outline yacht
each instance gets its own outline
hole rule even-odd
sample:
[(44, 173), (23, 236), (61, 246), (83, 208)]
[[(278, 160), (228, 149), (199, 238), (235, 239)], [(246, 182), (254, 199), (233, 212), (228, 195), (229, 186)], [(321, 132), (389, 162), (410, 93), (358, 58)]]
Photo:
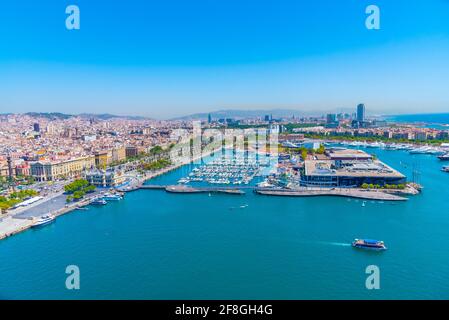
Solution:
[(449, 153), (445, 153), (445, 154), (437, 156), (438, 158), (439, 159), (443, 161), (448, 161), (449, 159)]
[(119, 195), (115, 194), (107, 193), (102, 197), (104, 199), (102, 200), (113, 201), (118, 201), (123, 199), (123, 197)]
[(443, 166), (441, 170), (445, 172), (449, 172), (449, 166), (444, 166), (444, 168)]
[(386, 150), (398, 150), (400, 149), (400, 145), (393, 143), (391, 144), (387, 144), (385, 147)]
[(411, 154), (425, 154), (429, 152), (430, 150), (430, 148), (428, 147), (419, 147), (414, 149), (413, 149), (408, 152)]
[(385, 148), (385, 143), (376, 141), (377, 142), (369, 143), (365, 146), (368, 148)]
[(356, 248), (366, 249), (379, 251), (383, 250), (387, 250), (387, 248), (384, 243), (383, 241), (374, 240), (366, 239), (356, 239), (352, 242), (352, 246)]
[(55, 217), (51, 215), (43, 215), (31, 226), (34, 227), (38, 227), (47, 225), (55, 221)]
[(106, 200), (99, 198), (96, 199), (91, 202), (92, 205), (105, 205), (107, 204)]

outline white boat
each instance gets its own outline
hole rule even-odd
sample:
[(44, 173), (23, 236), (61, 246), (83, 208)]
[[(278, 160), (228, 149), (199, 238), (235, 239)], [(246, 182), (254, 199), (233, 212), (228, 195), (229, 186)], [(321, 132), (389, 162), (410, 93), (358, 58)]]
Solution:
[(444, 153), (441, 149), (434, 147), (424, 146), (422, 147), (416, 148), (409, 151), (410, 154), (431, 154), (436, 155)]
[(429, 147), (418, 147), (420, 148), (416, 148), (409, 151), (410, 154), (424, 154), (428, 153), (429, 149)]
[(394, 143), (390, 144), (385, 145), (385, 149), (388, 150), (399, 150), (400, 146)]
[(47, 214), (49, 215), (44, 215), (39, 218), (32, 226), (33, 228), (35, 227), (39, 227), (47, 225), (55, 221), (55, 217), (51, 215)]
[(105, 194), (102, 198), (104, 199), (102, 200), (111, 201), (118, 201), (123, 199), (123, 197), (119, 195), (115, 194), (110, 194), (109, 193)]
[(106, 200), (99, 198), (95, 199), (90, 203), (93, 205), (105, 205), (107, 204)]
[(383, 147), (386, 145), (382, 143), (382, 144), (379, 142), (372, 142), (374, 143), (370, 143), (365, 146), (368, 148), (378, 148)]

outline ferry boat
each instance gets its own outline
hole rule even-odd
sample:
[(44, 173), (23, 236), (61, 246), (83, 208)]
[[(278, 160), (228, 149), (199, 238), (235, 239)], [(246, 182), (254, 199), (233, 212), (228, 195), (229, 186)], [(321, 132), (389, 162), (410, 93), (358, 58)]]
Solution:
[(39, 227), (47, 225), (55, 221), (55, 217), (51, 215), (43, 215), (32, 225), (33, 229), (35, 227)]
[(122, 195), (121, 197), (120, 195), (107, 193), (108, 194), (105, 194), (102, 198), (103, 200), (110, 201), (118, 201), (123, 199)]
[(382, 250), (387, 250), (387, 248), (384, 243), (383, 241), (374, 240), (366, 239), (356, 239), (352, 242), (352, 246), (356, 248), (366, 249), (373, 250), (381, 251)]
[(90, 203), (93, 205), (105, 205), (107, 204), (106, 200), (99, 198), (94, 200)]

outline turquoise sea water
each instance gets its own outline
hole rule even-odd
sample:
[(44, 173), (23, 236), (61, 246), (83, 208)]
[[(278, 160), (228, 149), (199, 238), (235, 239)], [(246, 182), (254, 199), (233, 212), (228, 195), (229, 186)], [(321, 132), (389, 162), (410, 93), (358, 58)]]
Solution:
[[(77, 211), (58, 218), (56, 223), (39, 230), (29, 230), (0, 242), (0, 298), (7, 299), (29, 298), (34, 299), (60, 298), (67, 299), (336, 299), (449, 298), (449, 252), (446, 245), (449, 239), (449, 174), (440, 171), (442, 164), (434, 157), (427, 155), (410, 155), (403, 151), (385, 151), (377, 149), (367, 150), (410, 177), (415, 162), (421, 171), (420, 180), (425, 188), (422, 194), (402, 203), (367, 202), (363, 208), (360, 201), (334, 197), (302, 198), (271, 197), (256, 195), (250, 192), (243, 196), (196, 194), (183, 195), (151, 190), (142, 190), (127, 194), (125, 200), (85, 211)], [(384, 240), (390, 250), (381, 253), (360, 251), (348, 246), (354, 238), (371, 238)], [(69, 291), (65, 287), (65, 267), (73, 264), (79, 266), (81, 274), (81, 289)], [(365, 289), (365, 268), (372, 264), (379, 266), (381, 290), (369, 290)], [(156, 179), (150, 183), (172, 183), (189, 172), (191, 166), (186, 166)], [(235, 208), (247, 204), (247, 208)]]
[(424, 127), (437, 129), (442, 130), (446, 130), (449, 128), (445, 125), (449, 125), (449, 113), (434, 113), (430, 114), (409, 114), (390, 116), (386, 118), (395, 122), (404, 123), (427, 123)]

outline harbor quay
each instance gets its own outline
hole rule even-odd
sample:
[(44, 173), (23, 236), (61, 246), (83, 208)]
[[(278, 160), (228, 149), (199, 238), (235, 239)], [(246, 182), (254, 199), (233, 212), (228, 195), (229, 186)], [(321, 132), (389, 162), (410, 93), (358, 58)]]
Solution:
[(265, 188), (253, 186), (231, 187), (192, 187), (181, 185), (144, 185), (140, 187), (140, 189), (149, 190), (164, 190), (171, 193), (189, 194), (190, 193), (213, 193), (236, 194), (244, 195), (245, 191), (241, 189), (251, 190), (257, 194), (263, 195), (276, 196), (306, 197), (321, 196), (337, 196), (372, 200), (387, 201), (405, 201), (409, 199), (386, 191), (383, 192), (375, 190), (368, 190), (353, 188), (331, 188), (325, 187), (321, 188), (315, 187), (301, 187), (293, 189), (283, 189)]
[(363, 190), (359, 189), (329, 188), (300, 188), (302, 189), (290, 190), (283, 190), (261, 189), (255, 189), (255, 192), (262, 195), (277, 196), (303, 197), (308, 196), (308, 197), (319, 196), (336, 196), (354, 198), (369, 200), (388, 201), (406, 201), (409, 199), (407, 198), (396, 195), (384, 192)]

